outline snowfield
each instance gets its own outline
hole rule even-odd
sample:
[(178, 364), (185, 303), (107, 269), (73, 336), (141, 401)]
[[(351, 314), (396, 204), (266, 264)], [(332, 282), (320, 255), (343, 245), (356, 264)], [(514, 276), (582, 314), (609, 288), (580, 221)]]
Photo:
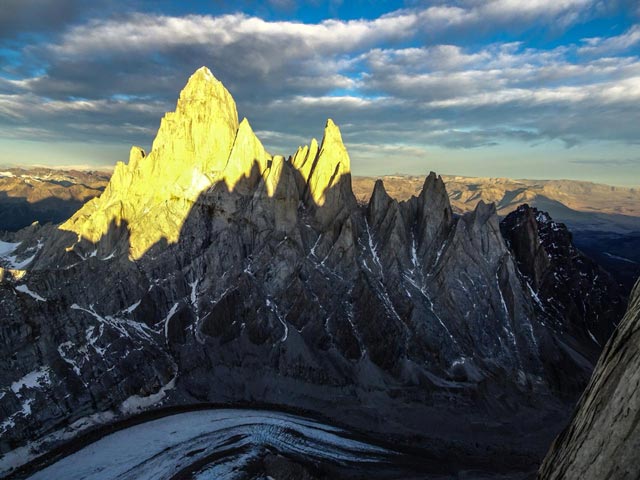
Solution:
[(289, 414), (267, 411), (220, 409), (176, 414), (131, 427), (109, 435), (60, 460), (30, 477), (33, 480), (47, 480), (59, 478), (83, 480), (152, 480), (169, 479), (183, 470), (199, 466), (192, 472), (195, 478), (236, 479), (246, 464), (256, 458), (267, 448), (283, 454), (308, 460), (338, 464), (380, 463), (394, 456), (394, 452), (350, 438), (341, 429)]

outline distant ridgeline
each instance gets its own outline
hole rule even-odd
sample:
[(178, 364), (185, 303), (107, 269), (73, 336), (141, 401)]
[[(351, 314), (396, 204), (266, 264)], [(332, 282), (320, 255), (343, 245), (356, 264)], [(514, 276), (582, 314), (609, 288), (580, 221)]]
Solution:
[(78, 210), (87, 201), (101, 194), (109, 180), (109, 174), (102, 172), (89, 172), (68, 170), (64, 171), (40, 168), (26, 169), (11, 168), (0, 172), (0, 231), (15, 231), (28, 226), (35, 222), (42, 224), (51, 223), (57, 224), (66, 220)]
[(501, 223), (494, 205), (479, 201), (472, 211), (455, 215), (443, 179), (431, 172), (416, 195), (400, 202), (388, 194), (382, 181), (375, 182), (368, 202), (359, 204), (353, 191), (349, 157), (337, 125), (328, 119), (321, 142), (314, 140), (287, 158), (267, 153), (246, 119), (239, 122), (235, 102), (224, 86), (204, 67), (195, 72), (180, 95), (175, 111), (165, 115), (149, 154), (134, 146), (127, 164), (119, 163), (103, 193), (86, 204), (61, 225), (28, 228), (3, 241), (0, 289), (0, 336), (3, 340), (0, 363), (0, 475), (37, 454), (47, 452), (87, 429), (161, 407), (209, 403), (280, 407), (322, 416), (371, 437), (420, 454), (431, 473), (535, 471), (551, 440), (563, 426), (589, 378), (598, 355), (625, 310), (624, 298), (608, 274), (577, 252), (566, 229), (530, 206), (519, 208)]

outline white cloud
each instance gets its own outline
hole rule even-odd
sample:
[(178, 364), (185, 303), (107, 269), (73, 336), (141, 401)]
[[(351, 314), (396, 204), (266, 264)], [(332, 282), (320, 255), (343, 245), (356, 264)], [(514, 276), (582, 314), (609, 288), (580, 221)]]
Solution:
[(622, 52), (636, 45), (640, 44), (640, 25), (634, 25), (621, 35), (606, 38), (598, 37), (584, 39), (585, 45), (578, 50), (579, 53), (587, 55), (609, 55)]
[(287, 153), (313, 134), (319, 134), (327, 116), (348, 127), (344, 133), (354, 144), (401, 145), (421, 151), (428, 144), (468, 147), (493, 144), (506, 138), (529, 142), (559, 138), (567, 144), (608, 138), (630, 143), (638, 139), (631, 127), (638, 118), (638, 109), (628, 106), (639, 99), (640, 62), (637, 57), (603, 57), (596, 52), (589, 57), (575, 57), (586, 48), (622, 51), (621, 46), (636, 42), (634, 28), (619, 37), (592, 39), (585, 46), (565, 45), (547, 51), (531, 48), (518, 41), (481, 46), (467, 47), (455, 36), (482, 38), (482, 32), (499, 29), (523, 31), (550, 21), (561, 27), (590, 17), (599, 4), (596, 0), (517, 1), (513, 0), (474, 1), (401, 10), (370, 20), (328, 20), (315, 24), (266, 20), (239, 14), (219, 16), (191, 15), (183, 17), (137, 14), (117, 19), (95, 20), (69, 29), (48, 46), (36, 45), (26, 48), (27, 55), (45, 71), (38, 76), (0, 83), (0, 126), (13, 129), (19, 123), (27, 136), (26, 124), (79, 139), (97, 136), (144, 144), (164, 111), (170, 110), (185, 79), (197, 67), (207, 64), (235, 96), (241, 115), (246, 115), (268, 144), (279, 148), (274, 153)]

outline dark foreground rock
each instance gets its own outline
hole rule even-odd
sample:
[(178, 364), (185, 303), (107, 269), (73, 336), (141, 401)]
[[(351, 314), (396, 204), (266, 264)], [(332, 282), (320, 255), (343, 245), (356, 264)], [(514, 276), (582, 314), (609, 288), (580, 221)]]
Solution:
[(548, 479), (640, 479), (640, 462), (637, 455), (640, 450), (640, 282), (638, 282), (632, 294), (627, 313), (604, 350), (587, 388), (579, 402), (571, 423), (554, 442), (540, 470), (539, 478)]

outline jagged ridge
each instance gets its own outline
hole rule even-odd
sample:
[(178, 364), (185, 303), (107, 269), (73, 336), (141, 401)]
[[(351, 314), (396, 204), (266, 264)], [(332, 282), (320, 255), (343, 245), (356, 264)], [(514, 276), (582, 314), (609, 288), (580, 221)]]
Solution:
[[(0, 447), (4, 452), (86, 415), (107, 411), (117, 416), (164, 403), (257, 401), (313, 410), (377, 435), (394, 434), (425, 448), (444, 441), (450, 450), (429, 452), (445, 457), (453, 451), (465, 466), (482, 465), (490, 448), (495, 462), (528, 469), (556, 428), (577, 390), (560, 388), (567, 378), (587, 378), (590, 368), (581, 337), (567, 345), (565, 333), (547, 325), (502, 236), (494, 206), (480, 203), (474, 212), (454, 217), (442, 179), (431, 172), (419, 196), (402, 203), (391, 199), (379, 182), (367, 207), (359, 207), (351, 190), (350, 161), (338, 128), (328, 120), (320, 147), (315, 140), (288, 159), (267, 154), (246, 120), (238, 124), (234, 102), (226, 90), (205, 68), (193, 74), (179, 99), (176, 111), (165, 116), (149, 156), (135, 147), (128, 165), (120, 164), (103, 195), (88, 204), (47, 239), (21, 283), (0, 283), (0, 300), (8, 313), (2, 320), (0, 335), (9, 348), (0, 359), (1, 409), (9, 419)], [(16, 391), (10, 387), (23, 376), (46, 370), (46, 382)], [(482, 424), (495, 423), (471, 443), (467, 430), (469, 423)], [(549, 358), (562, 363), (562, 369), (549, 369)], [(532, 431), (534, 441), (513, 432)], [(385, 423), (378, 423), (380, 411), (385, 411)]]

